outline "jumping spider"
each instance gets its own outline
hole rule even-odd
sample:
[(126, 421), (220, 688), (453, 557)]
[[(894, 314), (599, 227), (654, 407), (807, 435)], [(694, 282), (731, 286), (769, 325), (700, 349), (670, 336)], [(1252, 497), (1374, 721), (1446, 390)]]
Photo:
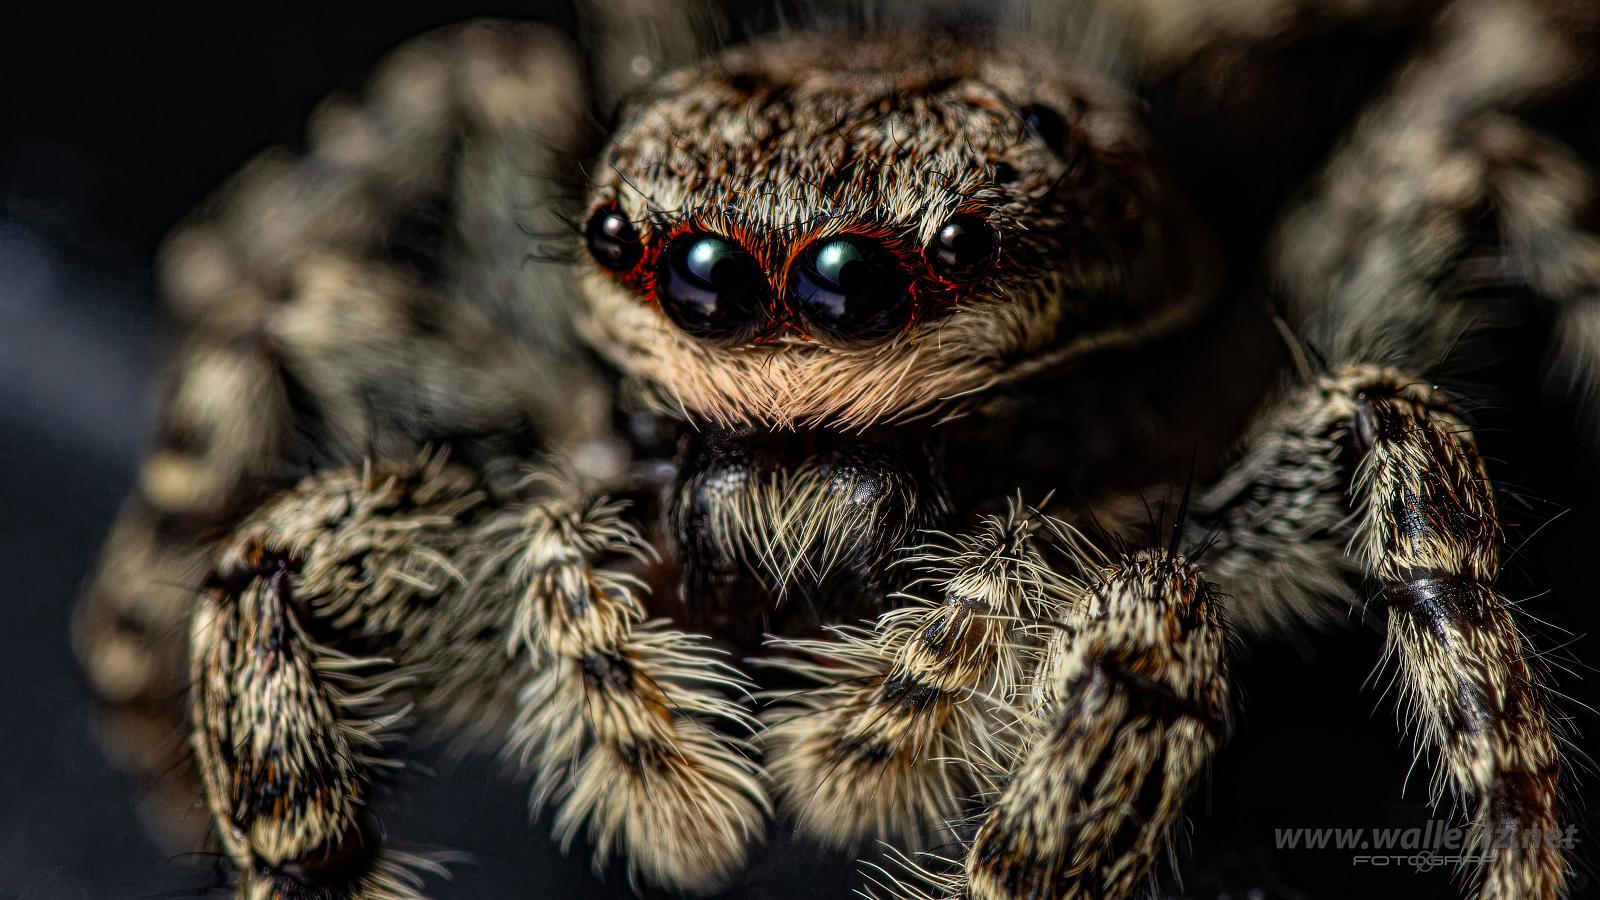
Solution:
[[(404, 898), (421, 890), (415, 864), (380, 843), (374, 786), (396, 759), (390, 741), (413, 716), (501, 744), (525, 765), (563, 843), (580, 831), (655, 884), (701, 890), (736, 875), (776, 809), (824, 843), (955, 846), (946, 860), (923, 857), (879, 889), (907, 896), (1124, 897), (1138, 893), (1229, 722), (1228, 643), (1343, 615), (1362, 576), (1376, 586), (1412, 727), (1437, 759), (1435, 790), (1468, 797), (1479, 825), (1551, 830), (1563, 824), (1559, 746), (1497, 576), (1503, 549), (1494, 496), (1468, 427), (1429, 371), (1494, 304), (1553, 303), (1573, 372), (1592, 373), (1600, 254), (1593, 173), (1517, 114), (1592, 77), (1593, 5), (1485, 0), (1409, 3), (1364, 20), (1360, 3), (1121, 0), (1090, 11), (997, 13), (981, 27), (790, 28), (694, 59), (695, 18), (670, 4), (596, 4), (596, 96), (630, 95), (597, 141), (579, 61), (563, 40), (540, 28), (481, 24), (425, 38), (398, 53), (359, 100), (334, 99), (317, 112), (305, 155), (266, 154), (169, 240), (165, 287), (182, 330), (160, 434), (78, 619), (77, 642), (94, 684), (118, 711), (117, 751), (155, 769), (153, 729), (187, 681), (199, 783), (244, 898)], [(1278, 91), (1251, 53), (1367, 27), (1409, 47), (1301, 191), (1267, 165), (1231, 209), (1163, 137)], [(1557, 844), (1498, 850), (1477, 874), (1481, 898), (1557, 898), (1569, 868)], [(1187, 509), (1152, 539), (1141, 497), (1176, 482)], [(1308, 101), (1293, 126), (1333, 135), (1352, 106)], [(641, 86), (630, 82), (669, 62), (686, 66)], [(1233, 133), (1229, 153), (1274, 141)], [(1179, 103), (1144, 102), (1152, 84)]]

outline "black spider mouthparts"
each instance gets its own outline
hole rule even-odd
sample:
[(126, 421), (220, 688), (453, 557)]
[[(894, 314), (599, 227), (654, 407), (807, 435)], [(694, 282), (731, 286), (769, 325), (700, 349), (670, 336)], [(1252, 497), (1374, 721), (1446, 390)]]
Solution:
[(824, 428), (714, 430), (686, 430), (680, 442), (678, 477), (672, 500), (672, 526), (681, 554), (684, 594), (697, 608), (690, 615), (736, 643), (758, 638), (763, 617), (751, 614), (752, 603), (787, 614), (845, 605), (867, 613), (881, 605), (892, 565), (921, 529), (942, 525), (949, 506), (938, 443), (927, 429), (907, 427), (845, 432)]

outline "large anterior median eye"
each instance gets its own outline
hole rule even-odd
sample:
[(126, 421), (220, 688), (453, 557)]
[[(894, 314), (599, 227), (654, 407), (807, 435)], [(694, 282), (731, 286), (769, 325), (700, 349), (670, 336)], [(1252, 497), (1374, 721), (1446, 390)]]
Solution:
[(912, 305), (909, 281), (899, 260), (875, 242), (848, 235), (824, 239), (803, 252), (790, 291), (791, 302), (810, 327), (823, 337), (846, 343), (858, 343), (886, 337), (902, 328), (910, 317)]
[(657, 275), (657, 297), (663, 311), (682, 330), (697, 337), (724, 342), (736, 342), (753, 336), (762, 319), (769, 288), (764, 274), (752, 257), (736, 243), (720, 236), (691, 232), (675, 238), (663, 255)]

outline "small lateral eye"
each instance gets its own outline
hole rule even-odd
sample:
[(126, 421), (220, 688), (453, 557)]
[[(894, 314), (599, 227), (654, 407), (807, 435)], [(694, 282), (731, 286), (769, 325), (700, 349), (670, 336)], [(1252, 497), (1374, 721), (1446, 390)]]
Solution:
[(615, 204), (599, 207), (593, 214), (586, 225), (586, 241), (589, 252), (598, 264), (608, 269), (621, 272), (631, 270), (642, 257), (644, 248), (638, 231)]
[(732, 343), (751, 338), (763, 319), (770, 290), (765, 275), (756, 262), (739, 244), (720, 236), (690, 231), (675, 238), (662, 256), (656, 282), (657, 299), (666, 316), (685, 333), (707, 340)]
[(926, 252), (930, 267), (940, 276), (958, 282), (972, 281), (984, 273), (994, 262), (998, 254), (998, 238), (993, 228), (980, 216), (964, 213), (955, 215), (941, 226)]
[(1026, 128), (1033, 132), (1053, 150), (1059, 150), (1065, 145), (1068, 128), (1065, 120), (1059, 112), (1048, 105), (1035, 103), (1022, 106), (1019, 111)]
[(859, 344), (881, 339), (901, 329), (910, 318), (912, 303), (909, 280), (899, 260), (877, 243), (854, 235), (843, 235), (818, 241), (802, 254), (790, 290), (790, 302), (813, 332), (837, 344)]

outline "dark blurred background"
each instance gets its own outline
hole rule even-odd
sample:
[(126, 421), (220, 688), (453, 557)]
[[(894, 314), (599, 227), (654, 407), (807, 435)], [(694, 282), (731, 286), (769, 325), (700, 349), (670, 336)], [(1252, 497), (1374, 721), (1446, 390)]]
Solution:
[[(352, 87), (387, 47), (434, 26), (482, 15), (537, 19), (572, 28), (567, 5), (392, 2), (378, 10), (333, 6), (306, 13), (259, 5), (189, 9), (157, 4), (94, 9), (38, 6), (0, 27), (0, 898), (114, 898), (221, 895), (218, 861), (204, 852), (171, 856), (146, 837), (138, 824), (131, 781), (109, 769), (92, 742), (85, 692), (66, 643), (70, 604), (88, 572), (148, 435), (148, 376), (159, 348), (152, 257), (162, 233), (251, 154), (271, 144), (297, 142), (307, 112), (329, 90)], [(1418, 826), (1428, 819), (1426, 766), (1411, 771), (1412, 746), (1397, 730), (1387, 674), (1371, 677), (1383, 643), (1377, 621), (1353, 623), (1326, 636), (1254, 647), (1237, 663), (1243, 712), (1238, 730), (1194, 808), (1182, 892), (1195, 897), (1453, 896), (1449, 873), (1360, 868), (1340, 851), (1272, 851), (1274, 828)], [(1593, 625), (1597, 620), (1593, 567), (1600, 542), (1600, 490), (1592, 442), (1579, 434), (1569, 407), (1540, 377), (1543, 331), (1535, 323), (1502, 365), (1505, 388), (1476, 411), (1517, 552), (1504, 582), (1556, 676), (1573, 729), (1596, 734)], [(493, 761), (422, 754), (433, 773), (411, 772), (405, 797), (384, 809), (386, 827), (396, 839), (470, 853), (437, 895), (464, 898), (633, 895), (619, 867), (596, 880), (581, 847), (565, 859), (548, 837), (549, 819), (528, 825), (525, 786), (504, 780)], [(784, 839), (780, 823), (734, 897), (844, 897), (856, 882), (850, 862)], [(1579, 811), (1582, 846), (1576, 896), (1593, 895), (1595, 813)], [(1600, 138), (1600, 124), (1578, 123), (1580, 133)]]

